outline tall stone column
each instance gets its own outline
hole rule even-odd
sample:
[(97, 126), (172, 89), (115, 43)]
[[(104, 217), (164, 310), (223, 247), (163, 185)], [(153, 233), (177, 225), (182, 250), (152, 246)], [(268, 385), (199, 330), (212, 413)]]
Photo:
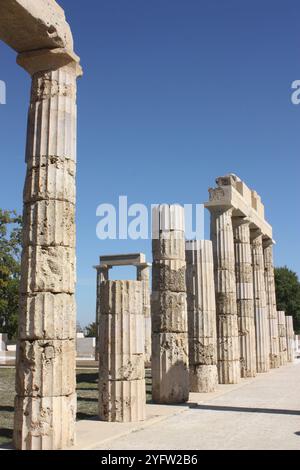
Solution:
[(103, 421), (120, 422), (130, 422), (141, 421), (145, 419), (145, 410), (146, 402), (144, 356), (144, 326), (143, 303), (143, 292), (142, 283), (137, 281), (103, 281), (101, 285), (101, 294), (100, 301), (101, 305), (100, 328), (99, 375), (99, 416)]
[(29, 110), (26, 157), (27, 169), (24, 192), (23, 252), (22, 256), (19, 325), (16, 366), (16, 389), (14, 431), (14, 447), (21, 450), (53, 450), (73, 446), (75, 439), (74, 427), (76, 415), (75, 350), (76, 314), (74, 293), (75, 289), (75, 183), (76, 161), (76, 77), (81, 74), (77, 56), (63, 50), (45, 51), (20, 54), (18, 61), (32, 76), (31, 100)]
[(211, 239), (213, 244), (216, 295), (217, 327), (218, 368), (219, 383), (224, 384), (237, 384), (240, 380), (240, 363), (239, 342), (237, 312), (236, 285), (234, 244), (232, 220), (232, 209), (226, 206), (208, 207), (211, 213)]
[(173, 205), (162, 205), (153, 209), (153, 264), (151, 308), (152, 312), (152, 392), (153, 400), (158, 403), (181, 403), (188, 401), (189, 393), (188, 348), (186, 286), (185, 237), (184, 210), (181, 206)]
[(293, 321), (293, 317), (291, 316), (287, 316), (285, 317), (286, 323), (286, 328), (287, 348), (287, 361), (290, 362), (294, 362), (294, 357), (295, 353), (294, 348), (294, 339), (295, 335), (294, 334)]
[(100, 308), (101, 302), (100, 303), (101, 289), (101, 283), (105, 281), (109, 280), (109, 273), (110, 267), (108, 266), (98, 266), (96, 267), (97, 273), (96, 298), (96, 340), (95, 357), (95, 361), (99, 361), (99, 346), (100, 348), (99, 341), (100, 335), (99, 331), (100, 325), (100, 318), (101, 312)]
[(250, 233), (250, 219), (239, 217), (234, 217), (233, 219), (235, 250), (235, 261), (237, 301), (238, 322), (240, 349), (241, 377), (245, 378), (256, 376), (256, 354), (254, 308), (253, 278)]
[(190, 392), (215, 392), (218, 382), (217, 359), (216, 307), (212, 242), (205, 240), (200, 241), (190, 241), (186, 243), (186, 254), (187, 270), (186, 274), (187, 288), (188, 324), (189, 343), (190, 387)]
[(267, 309), (267, 314), (269, 326), (270, 344), (270, 368), (277, 368), (280, 366), (279, 347), (279, 337), (278, 326), (277, 307), (276, 300), (275, 279), (274, 272), (273, 249), (273, 241), (269, 239), (263, 242), (264, 254), (265, 280), (266, 293)]
[(151, 265), (146, 263), (137, 266), (137, 280), (143, 283), (143, 306), (145, 325), (145, 364), (147, 365), (151, 363), (151, 313), (150, 290), (150, 274), (149, 269)]
[(280, 365), (283, 366), (287, 364), (288, 357), (287, 354), (287, 344), (286, 329), (285, 312), (283, 311), (279, 311), (277, 312), (278, 318), (279, 340)]
[(257, 368), (257, 372), (260, 373), (268, 372), (270, 368), (270, 352), (269, 327), (266, 294), (264, 271), (264, 265), (263, 244), (262, 235), (259, 230), (254, 230), (251, 232), (252, 240), (252, 254), (253, 274), (254, 296), (255, 321), (256, 335), (256, 348)]

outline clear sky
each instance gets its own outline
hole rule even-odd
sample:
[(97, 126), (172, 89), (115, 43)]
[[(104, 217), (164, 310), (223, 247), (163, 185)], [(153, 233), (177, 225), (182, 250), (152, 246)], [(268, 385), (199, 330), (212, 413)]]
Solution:
[[(291, 103), (291, 83), (300, 77), (300, 5), (298, 0), (61, 0), (74, 34), (76, 50), (81, 57), (85, 75), (79, 82), (78, 163), (78, 205), (77, 216), (78, 238), (78, 280), (77, 291), (79, 320), (83, 326), (94, 319), (95, 303), (95, 273), (91, 266), (96, 264), (100, 254), (143, 251), (150, 257), (151, 247), (149, 241), (99, 241), (96, 236), (96, 208), (101, 203), (116, 203), (120, 195), (127, 195), (130, 203), (138, 202), (147, 204), (163, 202), (201, 203), (208, 199), (207, 191), (217, 176), (231, 172), (236, 173), (261, 195), (266, 207), (266, 216), (274, 229), (276, 265), (286, 265), (300, 273), (299, 246), (299, 179), (300, 107)], [(30, 80), (24, 71), (15, 65), (15, 54), (6, 45), (0, 44), (0, 79), (7, 83), (7, 104), (0, 106), (1, 139), (0, 194), (0, 207), (21, 211), (22, 191), (25, 172), (24, 151)]]

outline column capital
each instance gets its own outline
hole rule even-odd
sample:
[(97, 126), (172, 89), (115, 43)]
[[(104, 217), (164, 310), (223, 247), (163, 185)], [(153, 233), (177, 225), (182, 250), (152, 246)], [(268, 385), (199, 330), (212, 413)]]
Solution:
[(262, 237), (263, 233), (261, 229), (257, 228), (252, 228), (254, 229), (250, 229), (250, 233), (251, 241), (252, 241), (259, 238), (260, 237)]
[(92, 267), (98, 271), (96, 272), (105, 272), (110, 270), (111, 268), (112, 270), (112, 266), (106, 265), (97, 265)]
[(232, 215), (234, 210), (233, 206), (229, 205), (222, 205), (224, 204), (216, 205), (209, 205), (209, 203), (205, 205), (205, 208), (209, 210), (212, 215), (221, 214), (228, 212), (231, 217)]
[(34, 51), (20, 53), (17, 57), (17, 63), (23, 68), (32, 76), (37, 73), (40, 72), (54, 71), (67, 66), (74, 69), (74, 74), (78, 77), (82, 76), (83, 72), (80, 63), (80, 58), (72, 51), (62, 48), (58, 48), (56, 49), (45, 49)]
[(263, 239), (263, 245), (264, 249), (269, 248), (267, 247), (272, 247), (276, 244), (274, 240), (270, 238), (266, 238), (268, 239)]
[(143, 270), (144, 269), (149, 268), (153, 265), (150, 263), (138, 263), (140, 264), (135, 264), (136, 268), (139, 269)]
[(234, 227), (237, 227), (243, 225), (250, 225), (251, 221), (249, 217), (238, 216), (234, 216), (233, 218), (232, 216), (232, 222)]

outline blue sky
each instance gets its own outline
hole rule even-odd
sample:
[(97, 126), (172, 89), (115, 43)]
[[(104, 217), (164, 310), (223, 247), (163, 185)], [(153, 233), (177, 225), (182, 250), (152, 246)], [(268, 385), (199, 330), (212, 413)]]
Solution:
[[(79, 82), (78, 163), (78, 205), (77, 216), (78, 238), (78, 279), (77, 292), (79, 321), (84, 325), (93, 320), (95, 308), (95, 273), (92, 268), (100, 254), (139, 251), (152, 255), (149, 241), (99, 241), (96, 237), (96, 207), (103, 202), (115, 204), (120, 195), (127, 195), (130, 203), (138, 202), (147, 204), (163, 202), (200, 203), (207, 200), (207, 191), (217, 176), (230, 172), (236, 173), (260, 194), (266, 207), (266, 216), (274, 229), (276, 265), (286, 265), (300, 274), (299, 249), (299, 175), (300, 107), (291, 103), (291, 83), (300, 77), (300, 31), (299, 22), (300, 6), (298, 1), (253, 0), (61, 0), (74, 34), (76, 50), (81, 57), (85, 75)], [(7, 105), (0, 107), (1, 137), (1, 164), (0, 207), (21, 210), (23, 182), (25, 173), (24, 152), (30, 79), (23, 70), (15, 66), (15, 53), (0, 43), (0, 79), (7, 83)], [(115, 275), (128, 277), (128, 271), (115, 271)]]

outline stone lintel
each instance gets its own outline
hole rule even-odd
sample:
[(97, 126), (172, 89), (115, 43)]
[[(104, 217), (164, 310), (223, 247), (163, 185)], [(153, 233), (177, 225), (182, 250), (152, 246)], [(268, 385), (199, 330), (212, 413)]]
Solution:
[(138, 266), (143, 265), (147, 266), (145, 254), (141, 253), (132, 253), (128, 254), (105, 255), (100, 257), (100, 267), (103, 266), (113, 267), (114, 266)]
[(68, 48), (73, 51), (73, 39), (69, 24), (67, 23), (64, 11), (55, 0), (36, 0), (32, 1), (26, 0), (0, 0), (0, 38), (18, 53), (42, 49)]
[[(228, 179), (228, 184), (224, 184), (209, 190), (210, 196), (209, 202), (205, 203), (205, 207), (212, 212), (212, 211), (228, 207), (228, 208), (233, 207), (233, 217), (247, 217), (250, 219), (252, 227), (260, 228), (264, 237), (272, 239), (272, 228), (268, 222), (264, 218), (264, 212), (262, 208), (256, 204), (254, 208), (252, 201), (254, 192), (249, 190), (241, 181), (237, 181), (232, 184), (232, 177)], [(218, 179), (218, 184), (227, 182), (222, 180)], [(260, 198), (257, 195), (255, 200), (259, 202)]]

